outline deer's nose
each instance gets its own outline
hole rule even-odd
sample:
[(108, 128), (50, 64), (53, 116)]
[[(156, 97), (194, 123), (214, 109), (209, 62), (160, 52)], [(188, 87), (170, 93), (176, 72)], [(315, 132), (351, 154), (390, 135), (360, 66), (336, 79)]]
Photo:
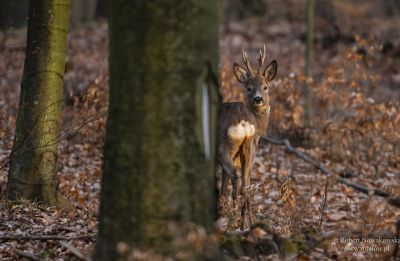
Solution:
[(261, 103), (263, 100), (263, 98), (261, 96), (257, 96), (253, 98), (253, 101), (257, 104)]

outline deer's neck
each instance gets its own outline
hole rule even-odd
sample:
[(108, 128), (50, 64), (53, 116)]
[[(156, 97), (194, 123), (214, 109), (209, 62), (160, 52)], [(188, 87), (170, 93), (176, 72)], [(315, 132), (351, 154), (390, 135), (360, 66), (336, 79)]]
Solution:
[(267, 132), (268, 122), (270, 111), (270, 106), (268, 105), (264, 105), (266, 106), (258, 107), (253, 107), (251, 108), (252, 112), (255, 117), (257, 124), (257, 130), (256, 132), (259, 137), (266, 135)]

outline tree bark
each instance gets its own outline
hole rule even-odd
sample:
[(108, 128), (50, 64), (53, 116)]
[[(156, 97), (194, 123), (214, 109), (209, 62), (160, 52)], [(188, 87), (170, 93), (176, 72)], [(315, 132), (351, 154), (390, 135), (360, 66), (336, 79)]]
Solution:
[(262, 0), (230, 0), (225, 4), (227, 5), (225, 9), (225, 14), (228, 18), (229, 19), (238, 20), (240, 21), (250, 17), (258, 16), (262, 16), (266, 14), (267, 6), (266, 2)]
[(12, 27), (17, 28), (21, 27), (26, 26), (26, 19), (28, 12), (28, 0), (0, 0), (0, 30), (4, 30), (8, 29)]
[[(193, 1), (163, 0), (149, 1), (109, 1), (110, 58), (110, 102), (104, 154), (99, 233), (96, 251), (96, 260), (117, 260), (116, 246), (118, 242), (126, 242), (130, 247), (151, 248), (163, 254), (170, 252), (173, 236), (168, 229), (172, 223), (178, 228), (190, 222), (203, 226), (210, 231), (216, 218), (216, 203), (214, 177), (215, 155), (216, 107), (218, 103), (215, 78), (218, 59), (218, 1), (213, 0)], [(205, 128), (209, 128), (210, 137), (206, 137)], [(207, 148), (211, 148), (211, 154), (207, 154)], [(206, 110), (203, 102), (208, 100)], [(204, 101), (206, 92), (209, 98)], [(207, 109), (210, 115), (205, 116)]]
[(94, 20), (96, 12), (97, 0), (71, 0), (72, 5), (71, 8), (71, 13), (70, 24), (71, 28), (73, 28), (83, 24), (91, 21)]
[(312, 90), (310, 86), (311, 80), (313, 76), (314, 51), (315, 26), (315, 0), (307, 0), (307, 37), (305, 57), (305, 73), (306, 79), (304, 88), (305, 110), (306, 125), (310, 127), (313, 125), (313, 119), (314, 115), (313, 106), (313, 99)]
[(10, 158), (10, 166), (8, 176), (7, 194), (10, 199), (21, 197), (53, 205), (56, 204), (57, 194), (57, 179), (56, 175), (57, 165), (57, 148), (59, 135), (61, 110), (63, 90), (63, 80), (65, 63), (66, 43), (70, 5), (70, 0), (45, 0), (39, 1), (31, 0), (29, 5), (27, 45), (23, 76), (22, 80), (18, 113), (13, 148)]
[(97, 1), (96, 10), (96, 17), (98, 17), (107, 18), (108, 2), (107, 0), (99, 0)]

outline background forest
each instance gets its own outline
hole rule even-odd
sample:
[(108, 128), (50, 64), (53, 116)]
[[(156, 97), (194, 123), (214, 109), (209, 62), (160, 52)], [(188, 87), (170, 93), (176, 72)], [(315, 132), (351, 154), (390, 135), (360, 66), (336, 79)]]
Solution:
[[(398, 243), (391, 241), (400, 237), (400, 71), (400, 2), (396, 0), (377, 1), (369, 0), (316, 0), (314, 23), (315, 29), (312, 64), (306, 64), (307, 26), (307, 0), (221, 0), (219, 4), (219, 89), (223, 101), (243, 101), (245, 94), (233, 74), (232, 63), (242, 63), (241, 51), (244, 47), (252, 59), (256, 58), (259, 48), (266, 44), (266, 60), (278, 60), (278, 73), (271, 90), (271, 113), (268, 130), (269, 138), (263, 140), (254, 163), (250, 189), (252, 226), (243, 231), (239, 229), (240, 215), (230, 202), (218, 205), (219, 218), (212, 233), (208, 233), (203, 227), (192, 224), (172, 236), (173, 251), (165, 255), (172, 260), (204, 259), (203, 253), (213, 253), (209, 259), (246, 260), (382, 260), (399, 259)], [(0, 260), (87, 260), (95, 250), (98, 230), (103, 150), (109, 102), (109, 29), (104, 1), (73, 1), (67, 43), (62, 110), (62, 126), (58, 141), (58, 165), (57, 170), (58, 190), (73, 206), (74, 212), (20, 199), (8, 202), (6, 194), (7, 181), (16, 123), (26, 44), (26, 30), (27, 2), (0, 1), (0, 9), (5, 15), (0, 16), (0, 190)], [(120, 243), (117, 250), (126, 260), (164, 260), (159, 251), (131, 249), (129, 245)], [(347, 239), (391, 239), (387, 242), (348, 243), (342, 240)], [(310, 106), (305, 98), (305, 85), (310, 90), (312, 102)], [(308, 78), (305, 73), (307, 65), (313, 67)], [(357, 250), (351, 247), (366, 247)]]

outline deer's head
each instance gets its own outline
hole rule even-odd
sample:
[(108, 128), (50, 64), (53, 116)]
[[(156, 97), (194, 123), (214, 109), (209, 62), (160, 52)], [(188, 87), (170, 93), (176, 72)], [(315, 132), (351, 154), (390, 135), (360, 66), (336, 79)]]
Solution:
[(242, 54), (246, 69), (242, 68), (238, 63), (234, 63), (233, 68), (234, 74), (238, 81), (243, 84), (246, 89), (247, 93), (247, 102), (249, 106), (256, 110), (261, 111), (269, 106), (269, 89), (271, 81), (275, 78), (277, 71), (277, 62), (274, 60), (268, 65), (264, 68), (263, 67), (264, 62), (265, 58), (265, 44), (264, 47), (260, 52), (258, 59), (258, 66), (257, 70), (253, 70), (246, 52), (242, 49)]

